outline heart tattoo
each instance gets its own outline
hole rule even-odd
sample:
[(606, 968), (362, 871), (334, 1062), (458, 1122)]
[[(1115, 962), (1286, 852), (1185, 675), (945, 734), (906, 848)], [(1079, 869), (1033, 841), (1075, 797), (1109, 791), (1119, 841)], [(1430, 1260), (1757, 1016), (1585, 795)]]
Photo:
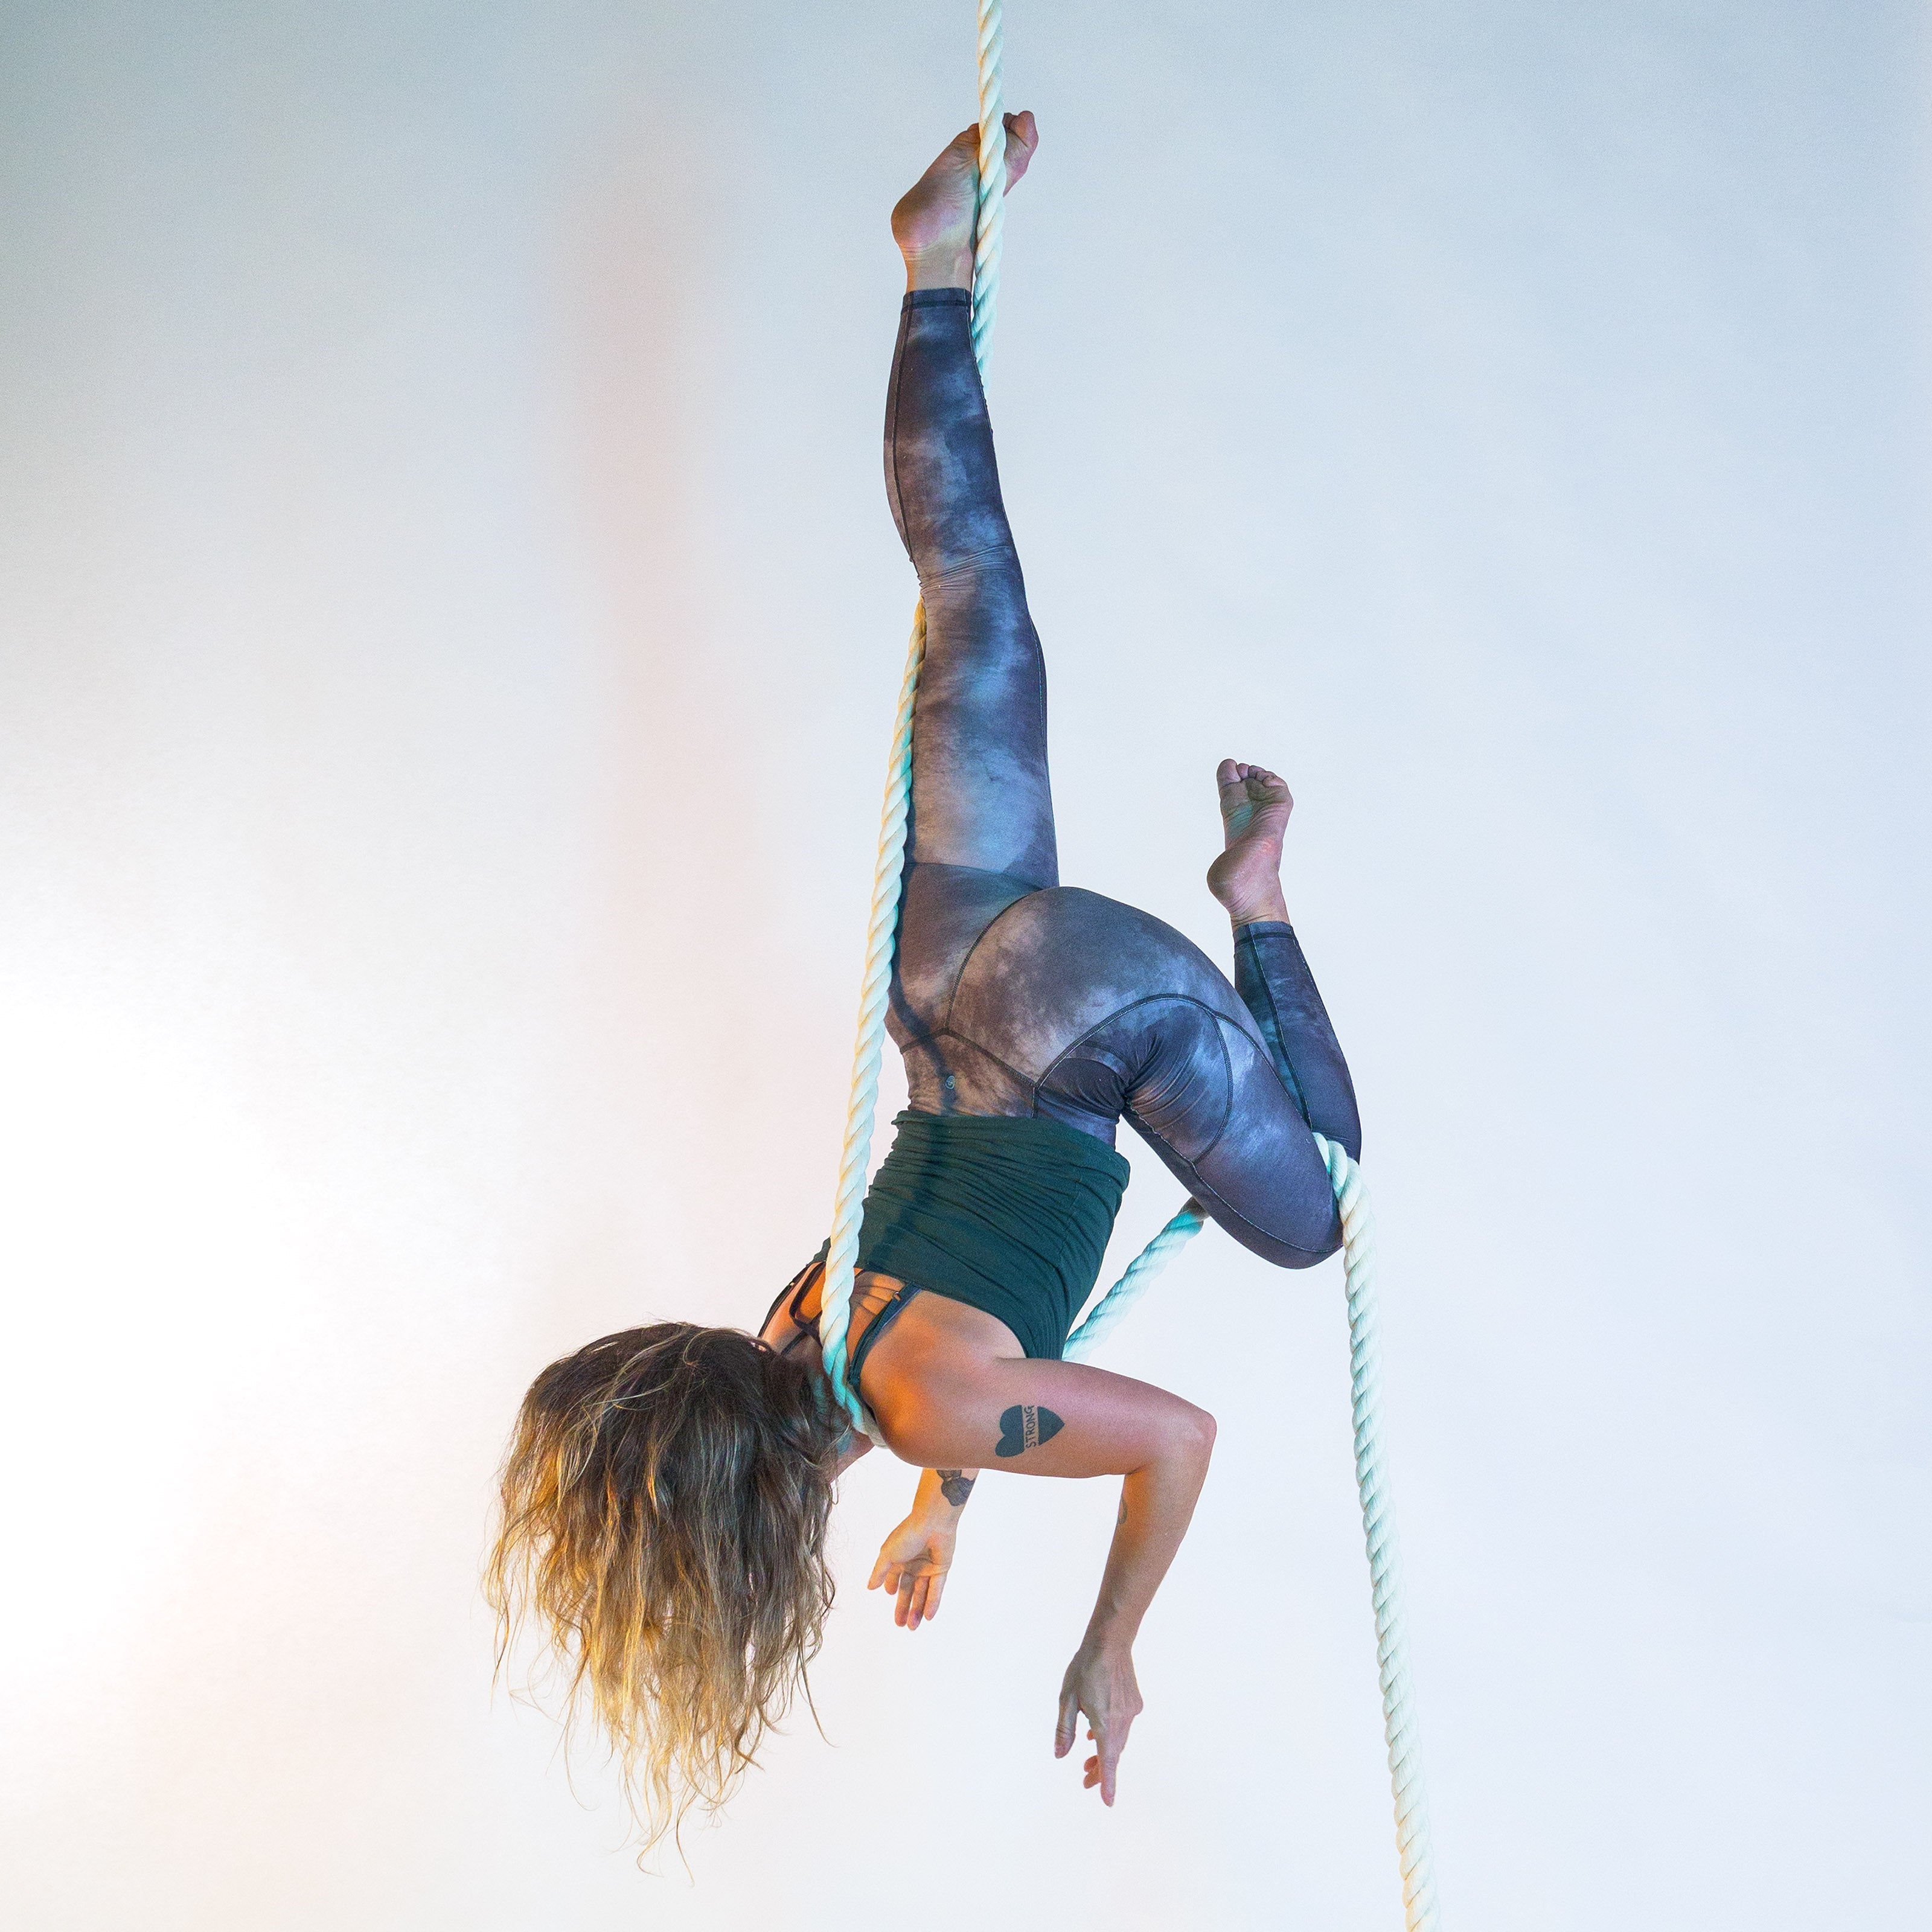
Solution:
[(1064, 1427), (1064, 1420), (1048, 1408), (1029, 1404), (1010, 1406), (999, 1418), (1001, 1434), (996, 1446), (996, 1454), (1003, 1458), (1018, 1455), (1050, 1439)]

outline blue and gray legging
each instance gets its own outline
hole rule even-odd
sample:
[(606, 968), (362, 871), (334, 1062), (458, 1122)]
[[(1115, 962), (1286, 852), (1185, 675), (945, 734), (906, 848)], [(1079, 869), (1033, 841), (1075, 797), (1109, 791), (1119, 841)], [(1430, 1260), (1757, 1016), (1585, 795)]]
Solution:
[(926, 1114), (1050, 1118), (1112, 1144), (1124, 1114), (1214, 1220), (1246, 1247), (1281, 1266), (1312, 1264), (1340, 1246), (1339, 1214), (1310, 1126), (1360, 1157), (1359, 1119), (1347, 1066), (1293, 931), (1286, 922), (1252, 923), (1235, 933), (1235, 984), (1179, 932), (1142, 911), (1060, 881), (1048, 766), (1045, 667), (1001, 497), (988, 417), (970, 341), (970, 296), (950, 288), (908, 294), (893, 363), (886, 425), (886, 478), (894, 518), (919, 574), (927, 626), (926, 655), (915, 712), (914, 783), (904, 892), (889, 1024), (906, 1064), (911, 1108)]

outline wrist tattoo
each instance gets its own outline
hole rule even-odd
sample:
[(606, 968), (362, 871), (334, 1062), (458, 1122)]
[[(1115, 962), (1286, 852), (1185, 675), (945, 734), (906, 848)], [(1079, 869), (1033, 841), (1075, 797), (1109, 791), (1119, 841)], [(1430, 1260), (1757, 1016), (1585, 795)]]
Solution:
[(1117, 1519), (1117, 1528), (1125, 1524), (1127, 1520), (1127, 1505), (1124, 1496), (1120, 1502)]
[(977, 1478), (966, 1475), (962, 1469), (937, 1469), (934, 1473), (940, 1478), (940, 1492), (948, 1504), (956, 1509), (964, 1508)]
[(1048, 1442), (1065, 1426), (1063, 1419), (1049, 1409), (1030, 1404), (1011, 1406), (1002, 1413), (999, 1419), (1000, 1432), (995, 1453), (1002, 1458), (1016, 1456)]

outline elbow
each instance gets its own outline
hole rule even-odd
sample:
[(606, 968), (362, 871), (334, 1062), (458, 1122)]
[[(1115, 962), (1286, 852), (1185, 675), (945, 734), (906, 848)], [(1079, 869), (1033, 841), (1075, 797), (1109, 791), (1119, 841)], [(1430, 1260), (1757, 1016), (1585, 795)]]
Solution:
[(1175, 1447), (1204, 1469), (1210, 1460), (1217, 1433), (1217, 1423), (1213, 1414), (1193, 1404), (1183, 1402), (1175, 1432)]

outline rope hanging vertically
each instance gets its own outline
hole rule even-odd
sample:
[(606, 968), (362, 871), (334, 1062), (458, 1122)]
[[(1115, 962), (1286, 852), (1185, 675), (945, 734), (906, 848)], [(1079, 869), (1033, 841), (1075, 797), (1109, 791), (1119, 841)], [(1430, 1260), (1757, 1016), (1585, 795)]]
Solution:
[[(1374, 1294), (1373, 1224), (1360, 1168), (1342, 1147), (1318, 1133), (1312, 1137), (1324, 1161), (1341, 1216), (1351, 1351), (1352, 1401), (1357, 1479), (1367, 1552), (1407, 1932), (1434, 1932), (1438, 1924), (1426, 1796), (1421, 1773), (1388, 1481), (1382, 1452), (1378, 1311)], [(1190, 1198), (1156, 1235), (1068, 1339), (1063, 1352), (1068, 1359), (1086, 1360), (1150, 1286), (1154, 1278), (1205, 1223), (1200, 1204)]]
[[(1381, 1442), (1379, 1328), (1374, 1294), (1372, 1225), (1359, 1168), (1342, 1148), (1316, 1134), (1342, 1219), (1357, 1479), (1368, 1557), (1407, 1932), (1436, 1932), (1438, 1924), (1393, 1522)], [(862, 984), (851, 1090), (822, 1292), (820, 1328), (824, 1370), (833, 1391), (856, 1427), (877, 1441), (880, 1430), (847, 1378), (848, 1336), (898, 916), (912, 778), (912, 725), (926, 639), (923, 604), (916, 607), (892, 740)], [(980, 124), (971, 326), (974, 355), (983, 380), (996, 314), (1006, 173), (1000, 0), (977, 0)], [(1086, 1359), (1205, 1221), (1200, 1204), (1190, 1199), (1162, 1228), (1066, 1342), (1068, 1358)]]
[(1438, 1924), (1425, 1791), (1422, 1778), (1393, 1518), (1382, 1450), (1378, 1310), (1375, 1295), (1373, 1223), (1359, 1166), (1342, 1147), (1318, 1134), (1313, 1137), (1325, 1162), (1342, 1217), (1351, 1358), (1352, 1401), (1356, 1474), (1366, 1546), (1407, 1932), (1435, 1932)]
[[(850, 1100), (821, 1296), (820, 1330), (824, 1369), (834, 1392), (856, 1427), (876, 1441), (880, 1432), (846, 1376), (850, 1304), (854, 1281), (901, 897), (902, 868), (912, 782), (912, 721), (926, 644), (923, 603), (916, 607), (891, 747), (862, 978)], [(999, 0), (979, 0), (977, 46), (980, 121), (971, 327), (974, 354), (983, 380), (996, 310), (1005, 184), (1005, 137), (1001, 83), (1002, 38)]]

